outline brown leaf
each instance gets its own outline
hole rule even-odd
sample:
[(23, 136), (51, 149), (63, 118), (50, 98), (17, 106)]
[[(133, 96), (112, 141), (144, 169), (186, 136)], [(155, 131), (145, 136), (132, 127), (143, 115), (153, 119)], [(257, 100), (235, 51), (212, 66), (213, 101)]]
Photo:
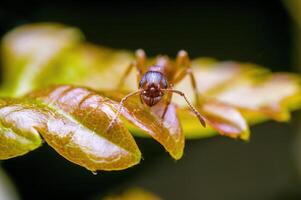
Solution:
[(247, 123), (239, 111), (233, 107), (225, 104), (224, 103), (213, 100), (207, 100), (200, 108), (200, 112), (204, 115), (206, 119), (208, 124), (218, 131), (220, 134), (228, 136), (234, 138), (240, 138), (248, 141), (250, 133), (249, 130)]
[[(248, 126), (245, 120), (239, 111), (233, 107), (218, 101), (212, 100), (206, 100), (204, 98), (202, 103), (197, 109), (204, 117), (206, 120), (206, 122), (209, 126), (205, 128), (208, 132), (208, 136), (210, 136), (212, 131), (210, 127), (217, 131), (221, 134), (233, 138), (239, 138), (244, 140), (248, 140), (250, 134)], [(200, 123), (197, 119), (195, 115), (188, 109), (183, 108), (179, 108), (178, 111), (182, 121), (190, 126), (193, 126), (192, 129), (195, 130), (201, 129), (202, 127)], [(198, 135), (198, 132), (193, 134)], [(198, 129), (195, 127), (199, 127)]]
[(94, 92), (85, 88), (76, 87), (67, 85), (50, 87), (44, 90), (33, 92), (27, 96), (43, 102), (47, 105), (53, 108), (55, 115), (47, 121), (47, 130), (41, 130), (41, 134), (49, 145), (53, 147), (56, 151), (70, 161), (85, 167), (91, 171), (104, 170), (117, 170), (124, 169), (136, 164), (140, 161), (141, 154), (133, 138), (124, 125), (118, 120), (111, 129), (107, 131), (108, 126), (115, 114), (114, 110), (112, 109), (113, 105), (109, 99), (105, 98)]
[[(161, 114), (163, 111), (164, 105), (161, 103), (155, 106), (151, 109), (141, 103), (139, 97), (135, 96), (130, 98), (125, 102), (124, 107), (121, 114), (133, 124), (138, 127), (146, 133), (152, 137), (164, 146), (164, 147), (170, 154), (173, 158), (178, 159), (182, 158), (184, 147), (184, 135), (181, 128), (180, 123), (175, 111), (175, 106), (171, 103), (168, 109), (163, 123), (162, 124)], [(102, 91), (101, 93), (105, 96), (118, 102), (127, 94), (116, 91)], [(114, 108), (118, 108), (118, 103), (116, 103)]]

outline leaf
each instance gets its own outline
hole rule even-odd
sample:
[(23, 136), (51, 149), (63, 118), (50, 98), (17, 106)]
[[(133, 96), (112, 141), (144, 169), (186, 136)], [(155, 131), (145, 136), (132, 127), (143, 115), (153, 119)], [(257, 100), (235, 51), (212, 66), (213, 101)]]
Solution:
[[(122, 73), (134, 58), (133, 53), (128, 51), (122, 50), (111, 49), (106, 47), (97, 46), (89, 43), (82, 43), (73, 50), (68, 52), (64, 58), (59, 65), (63, 76), (57, 77), (57, 75), (45, 77), (47, 80), (50, 78), (49, 84), (59, 83), (60, 84), (66, 84), (71, 83), (88, 87), (97, 90), (112, 90), (117, 88), (118, 80), (120, 80)], [(127, 80), (127, 86), (123, 89), (129, 89), (134, 90), (137, 88), (136, 83), (136, 75), (133, 69), (133, 72)]]
[[(200, 93), (206, 98), (219, 100), (229, 106), (238, 109), (247, 120), (252, 124), (265, 121), (271, 118), (280, 121), (284, 121), (289, 120), (289, 111), (299, 109), (301, 105), (301, 98), (300, 77), (294, 74), (282, 73), (270, 73), (263, 68), (250, 63), (226, 62), (215, 62), (209, 59), (197, 59), (193, 61), (192, 67), (199, 87)], [(210, 127), (202, 129), (198, 125), (198, 121), (194, 119), (184, 112), (180, 112), (179, 116), (185, 133), (186, 138), (193, 138), (208, 137), (216, 135), (215, 131)], [(184, 90), (189, 99), (194, 99), (190, 81), (187, 77), (176, 88), (179, 90)], [(186, 103), (181, 99), (175, 97), (174, 101), (179, 104), (181, 108), (186, 108)], [(249, 106), (253, 104), (253, 107), (244, 106), (245, 101)]]
[(160, 198), (154, 194), (150, 192), (143, 189), (137, 188), (132, 188), (127, 190), (121, 194), (109, 195), (102, 199), (105, 200), (161, 200), (161, 198)]
[(291, 107), (297, 107), (301, 105), (301, 97), (300, 78), (294, 75), (286, 73), (277, 73), (265, 77), (261, 80), (251, 79), (241, 79), (235, 84), (213, 96), (221, 101), (233, 106), (241, 110), (246, 115), (254, 115), (260, 118), (260, 115), (279, 121), (288, 121), (290, 117), (289, 111)]
[(56, 63), (63, 58), (65, 53), (70, 50), (78, 44), (82, 37), (81, 33), (78, 29), (64, 26), (59, 24), (43, 23), (38, 24), (32, 24), (19, 27), (6, 34), (2, 41), (2, 53), (4, 64), (4, 78), (1, 93), (6, 96), (20, 96), (39, 87), (42, 87), (46, 77), (52, 74), (56, 76), (62, 77), (62, 74), (56, 72), (60, 68), (56, 66)]
[(102, 48), (88, 43), (82, 42), (83, 38), (82, 34), (78, 29), (54, 23), (37, 23), (18, 27), (6, 34), (2, 41), (2, 55), (4, 63), (4, 81), (1, 92), (2, 96), (12, 96), (10, 97), (20, 96), (35, 89), (46, 87), (53, 84), (61, 84), (74, 83), (81, 85), (88, 86), (95, 89), (113, 89), (116, 85), (110, 80), (121, 77), (120, 66), (126, 66), (134, 59), (132, 52), (121, 50), (114, 50), (107, 48)]
[(37, 92), (31, 93), (28, 97), (44, 101), (44, 105), (33, 100), (10, 99), (4, 98), (0, 100), (0, 159), (6, 159), (22, 155), (40, 146), (41, 142), (40, 133), (46, 141), (49, 144), (63, 156), (67, 159), (92, 171), (103, 170), (118, 170), (127, 168), (139, 162), (141, 157), (140, 152), (134, 140), (131, 135), (121, 122), (117, 122), (110, 131), (106, 132), (105, 131), (114, 114), (111, 103), (106, 99), (84, 88), (77, 88), (69, 86), (63, 86), (50, 88)]
[(42, 141), (39, 135), (39, 129), (45, 128), (43, 122), (47, 119), (49, 114), (48, 110), (31, 102), (27, 101), (23, 101), (15, 99), (2, 98), (0, 101), (0, 158), (1, 160), (23, 155), (37, 148), (41, 145)]
[[(174, 105), (170, 104), (167, 111), (163, 123), (161, 118), (163, 110), (165, 105), (158, 104), (150, 109), (150, 108), (142, 104), (137, 96), (133, 96), (126, 101), (124, 105), (124, 109), (122, 111), (122, 115), (133, 124), (136, 126), (136, 128), (132, 126), (127, 126), (132, 130), (140, 132), (142, 131), (152, 137), (157, 141), (162, 144), (174, 159), (179, 159), (182, 157), (184, 148), (184, 137), (179, 120), (176, 114), (176, 109)], [(111, 91), (103, 91), (100, 93), (107, 97), (120, 103), (121, 99), (127, 94), (125, 92)], [(115, 102), (113, 106), (117, 109), (119, 104)], [(137, 126), (139, 129), (137, 130)]]
[(224, 135), (234, 138), (238, 138), (246, 140), (248, 140), (250, 134), (248, 126), (244, 118), (239, 111), (232, 107), (221, 102), (210, 100), (203, 104), (200, 108), (200, 112), (204, 115), (207, 120), (207, 123), (221, 134)]
[[(171, 103), (168, 105), (164, 102), (159, 102), (159, 103), (152, 107), (151, 106), (151, 111), (157, 118), (160, 122), (161, 125), (163, 121), (163, 125), (166, 130), (167, 130), (169, 135), (171, 139), (175, 144), (175, 155), (174, 157), (179, 160), (182, 156), (185, 143), (185, 139), (179, 119), (176, 110), (177, 108), (175, 104)], [(167, 109), (164, 119), (162, 119), (162, 116), (166, 106), (168, 106)]]
[[(238, 110), (231, 106), (229, 106), (221, 102), (218, 102), (214, 100), (204, 100), (204, 102), (201, 106), (197, 107), (198, 111), (205, 117), (207, 125), (208, 125), (203, 132), (203, 137), (209, 136), (216, 135), (213, 131), (214, 130), (218, 132), (223, 135), (233, 138), (239, 138), (245, 140), (249, 140), (250, 132), (247, 123), (244, 118)], [(199, 130), (202, 130), (200, 123), (195, 116), (190, 110), (186, 109), (179, 109), (178, 111), (181, 118), (180, 119), (183, 124), (187, 125), (182, 127), (186, 133), (185, 135), (191, 138), (198, 137), (200, 133), (196, 132)]]
[[(207, 97), (210, 97), (227, 87), (231, 88), (232, 84), (235, 84), (236, 80), (242, 77), (249, 79), (254, 76), (262, 75), (267, 73), (266, 69), (256, 66), (252, 64), (229, 61), (218, 62), (218, 61), (208, 58), (199, 58), (192, 60), (192, 66), (193, 73), (196, 78), (197, 87), (200, 95)], [(194, 100), (194, 93), (189, 76), (188, 76), (175, 86), (176, 90), (185, 91), (185, 95), (190, 99)], [(186, 107), (187, 105), (183, 98), (179, 96), (175, 96), (174, 101), (181, 107)]]
[(117, 121), (111, 129), (107, 131), (108, 126), (112, 119), (115, 115), (112, 104), (109, 99), (103, 97), (90, 90), (83, 88), (64, 85), (66, 86), (54, 86), (43, 90), (30, 93), (28, 97), (41, 101), (49, 107), (53, 109), (54, 113), (53, 117), (49, 118), (46, 123), (47, 125), (47, 130), (40, 130), (41, 134), (48, 144), (53, 147), (56, 151), (67, 159), (92, 171), (105, 170), (118, 170), (125, 169), (140, 162), (141, 154), (132, 136), (120, 121)]

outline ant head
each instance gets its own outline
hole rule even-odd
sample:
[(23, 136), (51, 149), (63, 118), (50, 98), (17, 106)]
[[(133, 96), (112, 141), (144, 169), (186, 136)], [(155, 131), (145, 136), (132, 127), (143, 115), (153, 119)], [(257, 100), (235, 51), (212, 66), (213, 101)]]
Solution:
[(158, 103), (162, 98), (164, 94), (165, 93), (161, 90), (164, 89), (168, 88), (168, 84), (166, 78), (161, 72), (155, 71), (149, 71), (145, 73), (140, 81), (139, 85), (139, 89), (143, 91), (141, 92), (140, 96), (142, 101), (149, 106), (152, 106)]

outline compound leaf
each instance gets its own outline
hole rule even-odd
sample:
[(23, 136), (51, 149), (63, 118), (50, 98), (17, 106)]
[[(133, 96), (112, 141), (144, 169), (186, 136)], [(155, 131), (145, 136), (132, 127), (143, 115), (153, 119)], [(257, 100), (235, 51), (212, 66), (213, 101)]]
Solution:
[[(77, 29), (55, 24), (43, 24), (27, 25), (17, 28), (6, 35), (2, 43), (4, 65), (4, 84), (1, 93), (11, 96), (18, 96), (35, 88), (42, 88), (50, 84), (75, 84), (90, 87), (97, 90), (115, 90), (119, 80), (129, 64), (134, 58), (132, 51), (116, 50), (105, 47), (98, 46), (82, 41), (82, 35)], [(206, 98), (217, 99), (226, 105), (239, 110), (249, 123), (256, 123), (270, 119), (281, 121), (287, 121), (290, 117), (290, 111), (301, 107), (301, 93), (299, 77), (295, 75), (281, 73), (273, 74), (263, 67), (248, 63), (243, 63), (230, 61), (226, 62), (220, 62), (211, 58), (197, 58), (192, 60), (192, 69), (196, 79), (199, 93)], [(210, 126), (202, 128), (195, 119), (185, 112), (178, 112), (183, 131), (187, 138), (198, 138), (216, 135), (216, 131)], [(184, 92), (192, 102), (194, 96), (189, 77), (187, 77), (174, 87)], [(130, 91), (137, 90), (136, 73), (133, 69), (123, 87)], [(186, 104), (181, 97), (174, 96), (173, 101), (181, 109), (186, 109)], [(141, 132), (136, 130), (132, 132), (138, 136)], [(154, 59), (150, 58), (146, 63), (151, 64)], [(258, 81), (259, 76), (262, 80)]]

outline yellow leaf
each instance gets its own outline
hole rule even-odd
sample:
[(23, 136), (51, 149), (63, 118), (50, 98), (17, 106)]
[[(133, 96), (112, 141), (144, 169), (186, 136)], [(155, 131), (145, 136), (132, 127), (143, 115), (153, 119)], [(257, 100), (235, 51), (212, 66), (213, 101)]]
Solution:
[(32, 102), (28, 101), (23, 101), (15, 99), (2, 98), (0, 101), (0, 160), (7, 159), (25, 154), (37, 148), (41, 145), (42, 141), (38, 130), (44, 128), (44, 122), (48, 117), (49, 113), (47, 109), (37, 105)]
[(296, 75), (285, 73), (276, 73), (263, 78), (263, 80), (249, 79), (244, 78), (240, 79), (234, 84), (228, 87), (224, 90), (214, 95), (215, 98), (219, 100), (235, 107), (241, 110), (246, 116), (250, 113), (250, 115), (262, 115), (273, 119), (279, 121), (288, 121), (290, 117), (289, 111), (292, 103), (295, 107), (296, 104), (301, 105), (300, 84), (300, 79)]
[[(41, 23), (37, 24), (32, 24), (19, 27), (6, 34), (2, 41), (2, 45), (1, 46), (3, 59), (4, 73), (5, 74), (1, 91), (2, 95), (11, 96), (20, 96), (32, 90), (42, 86), (43, 81), (45, 81), (45, 75), (50, 75), (48, 71), (53, 72), (53, 67), (60, 59), (64, 58), (64, 54), (69, 50), (70, 50), (78, 44), (83, 37), (81, 33), (78, 29), (58, 24), (46, 23)], [(61, 76), (57, 73), (53, 73), (57, 76)]]
[(160, 198), (154, 194), (150, 192), (143, 189), (137, 188), (132, 188), (127, 190), (121, 194), (109, 195), (102, 199), (105, 200), (161, 200), (161, 198)]

